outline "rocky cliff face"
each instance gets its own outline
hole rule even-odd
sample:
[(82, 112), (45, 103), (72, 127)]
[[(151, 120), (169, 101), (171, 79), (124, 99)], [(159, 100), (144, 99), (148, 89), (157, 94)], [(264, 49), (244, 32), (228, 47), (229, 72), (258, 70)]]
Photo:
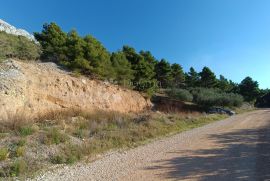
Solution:
[(26, 31), (22, 29), (18, 29), (15, 27), (0, 19), (0, 31), (3, 31), (9, 34), (15, 35), (18, 36), (23, 36), (27, 38), (32, 41), (37, 42), (33, 35), (32, 35)]
[(85, 110), (89, 111), (99, 109), (109, 111), (115, 111), (124, 113), (133, 112), (138, 112), (150, 107), (151, 103), (143, 97), (140, 93), (130, 90), (121, 88), (118, 86), (99, 81), (91, 80), (85, 77), (75, 77), (70, 73), (60, 69), (53, 63), (26, 63), (12, 60), (8, 60), (0, 64), (0, 121), (19, 113), (21, 114), (34, 116), (40, 114), (46, 114), (47, 112), (72, 108)]

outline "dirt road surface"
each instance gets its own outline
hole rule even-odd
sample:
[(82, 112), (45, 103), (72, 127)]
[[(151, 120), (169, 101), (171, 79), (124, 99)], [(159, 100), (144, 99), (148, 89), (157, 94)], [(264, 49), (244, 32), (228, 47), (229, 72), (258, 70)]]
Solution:
[(48, 172), (36, 178), (36, 180), (124, 180), (122, 181), (130, 180), (134, 181), (147, 180), (184, 180), (219, 181), (242, 180), (263, 181), (270, 180), (270, 110), (264, 109), (239, 115), (198, 128), (156, 141), (140, 147), (126, 151), (111, 153), (92, 163), (76, 165), (62, 168), (52, 172)]

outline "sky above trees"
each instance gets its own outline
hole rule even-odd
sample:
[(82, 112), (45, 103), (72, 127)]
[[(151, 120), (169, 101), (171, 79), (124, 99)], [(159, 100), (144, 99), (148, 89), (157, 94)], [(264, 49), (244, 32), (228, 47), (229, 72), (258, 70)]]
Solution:
[(40, 32), (45, 22), (56, 22), (66, 31), (75, 28), (80, 35), (91, 34), (98, 39), (107, 47), (109, 51), (115, 51), (122, 48), (124, 44), (130, 45), (138, 50), (149, 50), (158, 59), (165, 58), (171, 63), (178, 63), (182, 65), (186, 72), (192, 66), (199, 71), (205, 66), (210, 67), (217, 75), (222, 74), (227, 78), (239, 82), (248, 75), (259, 82), (261, 88), (265, 88), (270, 87), (270, 50), (270, 1), (264, 0), (257, 1), (255, 0), (207, 0), (203, 1), (199, 0), (177, 0), (163, 1), (149, 0), (145, 1), (141, 0), (134, 1), (124, 0), (94, 0), (90, 1), (84, 0), (71, 1), (35, 0), (23, 1), (17, 0), (1, 2), (0, 10), (1, 14), (0, 18), (19, 28), (23, 28), (31, 32)]

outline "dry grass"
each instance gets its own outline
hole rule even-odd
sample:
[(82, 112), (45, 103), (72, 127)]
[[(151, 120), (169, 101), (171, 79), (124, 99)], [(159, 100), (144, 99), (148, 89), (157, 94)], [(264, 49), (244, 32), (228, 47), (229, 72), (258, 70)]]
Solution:
[(7, 123), (2, 125), (2, 134), (6, 133), (10, 136), (5, 136), (1, 137), (1, 147), (7, 148), (7, 152), (3, 152), (3, 158), (10, 158), (8, 163), (0, 165), (0, 175), (5, 176), (21, 176), (26, 174), (30, 174), (38, 169), (50, 166), (52, 164), (71, 164), (85, 158), (91, 158), (96, 155), (112, 149), (127, 147), (133, 147), (145, 143), (147, 140), (191, 129), (223, 118), (226, 116), (218, 115), (207, 116), (197, 112), (189, 113), (169, 113), (171, 114), (149, 112), (138, 114), (140, 115), (130, 114), (123, 114), (115, 112), (107, 112), (101, 111), (89, 112), (78, 110), (67, 110), (58, 112), (54, 111), (45, 115), (41, 115), (34, 119), (27, 118), (21, 115), (17, 115), (11, 118)]

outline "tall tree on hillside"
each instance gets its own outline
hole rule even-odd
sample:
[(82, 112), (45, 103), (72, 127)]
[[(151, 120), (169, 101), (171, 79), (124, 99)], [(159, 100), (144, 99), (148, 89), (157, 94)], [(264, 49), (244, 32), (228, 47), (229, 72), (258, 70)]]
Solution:
[(229, 80), (229, 85), (230, 89), (227, 91), (229, 92), (237, 94), (239, 94), (239, 85), (231, 80)]
[(231, 87), (229, 81), (222, 75), (221, 74), (217, 84), (217, 87), (222, 90), (226, 92), (230, 91), (231, 89)]
[(200, 79), (199, 76), (199, 75), (195, 70), (193, 67), (191, 67), (189, 72), (185, 74), (185, 82), (187, 87), (197, 87)]
[(172, 74), (171, 74), (172, 72), (170, 64), (164, 59), (161, 60), (161, 61), (156, 64), (155, 69), (156, 74), (156, 78), (160, 83), (162, 88), (166, 88), (170, 86), (171, 84), (172, 78)]
[(209, 69), (211, 68), (205, 67), (201, 70), (203, 71), (199, 73), (200, 77), (200, 86), (207, 88), (212, 88), (216, 87), (217, 83), (216, 77), (214, 73)]
[(77, 58), (83, 58), (84, 56), (84, 51), (85, 43), (84, 41), (78, 34), (75, 30), (73, 30), (68, 33), (67, 38), (66, 44), (68, 51), (67, 50), (66, 54), (69, 60), (75, 60)]
[(156, 82), (155, 76), (154, 65), (148, 61), (146, 61), (144, 57), (136, 52), (134, 48), (128, 46), (124, 46), (122, 50), (125, 55), (127, 59), (131, 64), (131, 66), (134, 72), (134, 76), (133, 81), (135, 90), (142, 91), (143, 91), (149, 94), (149, 95), (153, 94), (153, 93), (157, 87)]
[(139, 54), (144, 57), (145, 60), (151, 64), (153, 64), (155, 66), (158, 62), (155, 58), (151, 53), (150, 51), (140, 51)]
[(112, 53), (111, 58), (112, 65), (114, 69), (115, 75), (115, 80), (118, 81), (119, 84), (129, 87), (130, 85), (130, 81), (134, 78), (133, 73), (134, 75), (134, 71), (132, 70), (130, 62), (127, 60), (125, 55), (123, 52), (119, 51), (119, 52)]
[(110, 55), (109, 53), (103, 45), (96, 39), (90, 35), (88, 35), (84, 37), (85, 44), (84, 53), (84, 58), (88, 60), (90, 63), (91, 67), (93, 67), (92, 71), (101, 78), (111, 78), (114, 74), (110, 59)]
[(142, 58), (143, 60), (143, 56), (142, 56), (138, 54), (137, 54), (136, 50), (132, 47), (126, 45), (124, 46), (123, 46), (122, 50), (126, 57), (129, 62), (133, 65), (135, 65), (141, 61)]
[(172, 86), (178, 88), (182, 87), (184, 85), (185, 81), (185, 75), (182, 67), (178, 64), (175, 63), (171, 65), (171, 70), (172, 82)]
[(59, 62), (67, 59), (66, 54), (67, 49), (66, 44), (67, 37), (66, 33), (62, 31), (60, 27), (55, 23), (53, 23), (47, 24), (47, 23), (43, 25), (43, 29), (41, 33), (34, 33), (34, 35), (37, 40), (41, 44), (42, 48), (42, 53), (41, 58), (48, 61), (53, 61), (59, 63)]
[(61, 62), (63, 63), (69, 67), (69, 68), (74, 69), (81, 71), (86, 72), (91, 70), (90, 62), (84, 58), (84, 51), (85, 43), (84, 41), (78, 34), (75, 30), (73, 30), (67, 34), (67, 38), (66, 43), (67, 51), (66, 49), (65, 56), (68, 58), (65, 60)]
[(253, 80), (251, 77), (247, 77), (239, 84), (240, 94), (244, 97), (245, 101), (251, 102), (256, 100), (260, 94), (259, 86), (258, 82)]

